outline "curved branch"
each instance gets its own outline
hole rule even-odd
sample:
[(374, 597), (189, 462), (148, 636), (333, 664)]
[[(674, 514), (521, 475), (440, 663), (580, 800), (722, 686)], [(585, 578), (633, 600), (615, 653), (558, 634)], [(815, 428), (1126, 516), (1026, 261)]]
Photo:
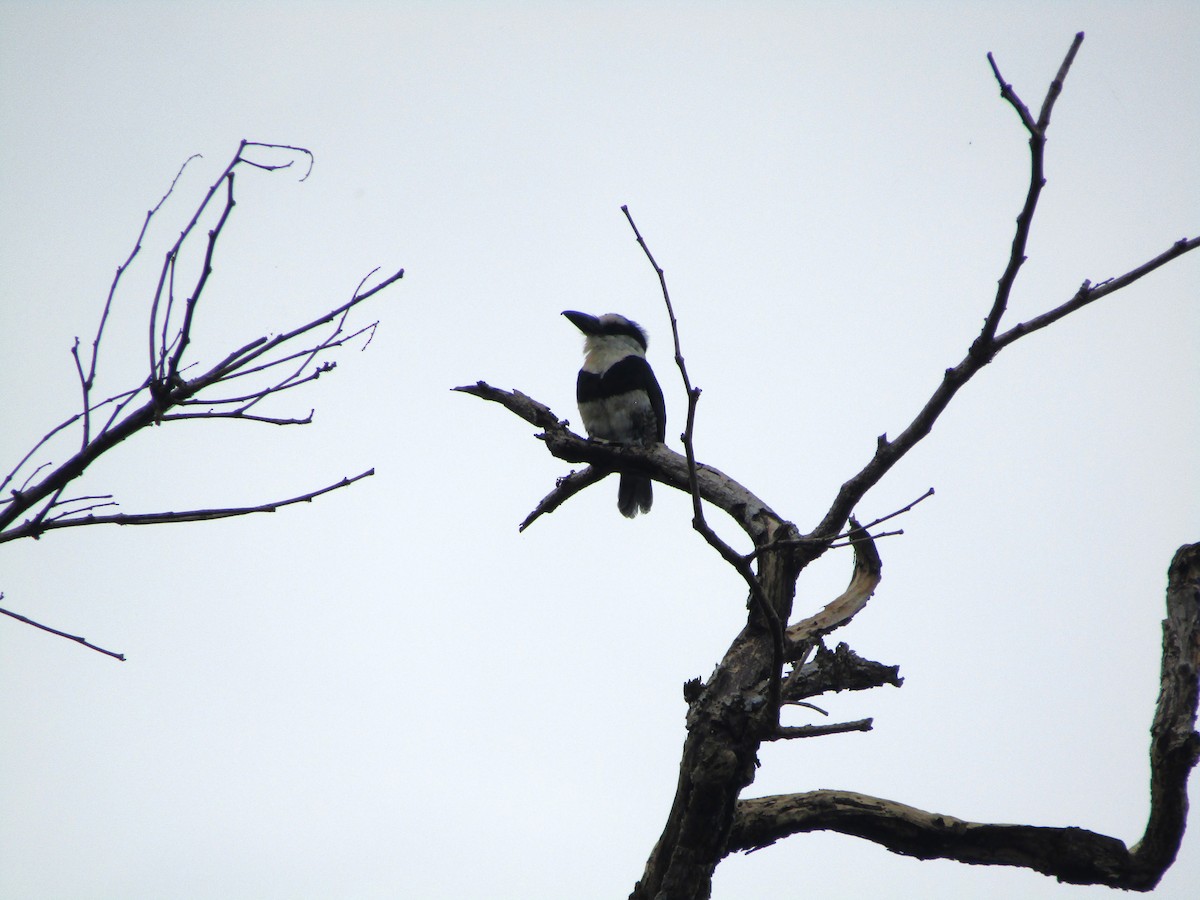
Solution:
[(896, 853), (921, 859), (952, 859), (963, 863), (1019, 866), (1073, 883), (1124, 886), (1116, 878), (1127, 852), (1122, 841), (1081, 829), (973, 823), (888, 800), (845, 791), (821, 790), (804, 793), (739, 801), (728, 852), (759, 850), (788, 835), (816, 831), (833, 831), (870, 840)]
[(1200, 735), (1195, 732), (1200, 673), (1200, 542), (1179, 548), (1168, 571), (1160, 693), (1151, 733), (1151, 809), (1144, 837), (1130, 849), (1118, 839), (1080, 828), (974, 823), (887, 800), (846, 791), (825, 790), (739, 801), (727, 852), (757, 850), (792, 834), (824, 830), (856, 836), (881, 844), (893, 852), (922, 859), (945, 858), (967, 863), (1025, 867), (1074, 884), (1096, 884), (1138, 891), (1151, 891), (1174, 860), (1183, 837), (1188, 805), (1186, 780), (1200, 758)]
[[(849, 585), (845, 591), (816, 614), (788, 627), (785, 633), (790, 660), (806, 654), (811, 641), (847, 624), (867, 603), (880, 583), (882, 567), (881, 559), (872, 537), (851, 517), (850, 540), (854, 548), (855, 564)], [(797, 652), (802, 647), (804, 652)]]
[[(474, 384), (455, 387), (454, 391), (466, 393), (501, 405), (526, 421), (543, 430), (538, 436), (553, 456), (570, 463), (588, 463), (607, 473), (615, 471), (636, 471), (649, 476), (665, 485), (690, 494), (690, 469), (687, 458), (662, 444), (646, 446), (620, 444), (586, 439), (574, 433), (544, 404), (519, 391), (504, 391), (481, 381)], [(703, 499), (729, 514), (757, 545), (771, 540), (786, 523), (757, 496), (719, 470), (704, 464), (696, 464), (697, 484)]]
[(1184, 832), (1188, 807), (1187, 778), (1200, 759), (1200, 735), (1196, 731), (1197, 710), (1200, 699), (1200, 543), (1182, 546), (1173, 558), (1168, 571), (1167, 616), (1163, 624), (1163, 653), (1158, 703), (1151, 729), (1151, 806), (1149, 820), (1144, 835), (1131, 851), (1141, 868), (1161, 874), (1174, 861)]

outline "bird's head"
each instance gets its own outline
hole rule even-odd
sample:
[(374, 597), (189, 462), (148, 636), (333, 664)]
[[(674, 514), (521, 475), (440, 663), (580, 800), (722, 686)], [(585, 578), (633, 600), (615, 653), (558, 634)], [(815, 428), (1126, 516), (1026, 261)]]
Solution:
[(636, 323), (619, 314), (609, 313), (598, 317), (578, 311), (565, 311), (561, 314), (572, 322), (585, 336), (585, 352), (590, 353), (600, 350), (611, 351), (623, 347), (627, 353), (645, 354), (648, 344), (646, 332)]

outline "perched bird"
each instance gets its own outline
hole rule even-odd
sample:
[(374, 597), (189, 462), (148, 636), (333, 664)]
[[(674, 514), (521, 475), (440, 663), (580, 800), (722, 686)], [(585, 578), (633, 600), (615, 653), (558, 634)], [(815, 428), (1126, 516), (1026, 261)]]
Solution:
[[(577, 400), (584, 426), (591, 438), (627, 444), (646, 445), (664, 441), (666, 420), (663, 393), (645, 356), (648, 342), (645, 330), (621, 315), (609, 313), (598, 317), (575, 311), (563, 311), (564, 315), (585, 335), (584, 362), (577, 379)], [(643, 476), (626, 473), (621, 475), (618, 496), (618, 508), (624, 516), (631, 518), (652, 508), (652, 480)]]

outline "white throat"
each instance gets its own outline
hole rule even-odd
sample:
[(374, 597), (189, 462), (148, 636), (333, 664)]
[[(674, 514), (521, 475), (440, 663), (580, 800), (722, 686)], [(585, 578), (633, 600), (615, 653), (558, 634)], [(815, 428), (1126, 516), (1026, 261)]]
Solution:
[(644, 357), (645, 352), (640, 343), (629, 335), (592, 335), (586, 337), (584, 346), (585, 356), (583, 371), (591, 373), (603, 373), (614, 364), (624, 358), (632, 355)]

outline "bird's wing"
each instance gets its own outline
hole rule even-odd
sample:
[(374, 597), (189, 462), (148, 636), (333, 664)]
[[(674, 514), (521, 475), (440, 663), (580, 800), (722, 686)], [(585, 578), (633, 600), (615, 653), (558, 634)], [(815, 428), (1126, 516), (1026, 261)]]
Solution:
[[(645, 391), (656, 419), (656, 438), (661, 444), (665, 439), (666, 412), (663, 394), (651, 367), (643, 356), (629, 355), (614, 364), (602, 375), (585, 383), (582, 372), (577, 385), (577, 393), (579, 401), (603, 399), (635, 391)], [(586, 387), (588, 396), (583, 396)]]

